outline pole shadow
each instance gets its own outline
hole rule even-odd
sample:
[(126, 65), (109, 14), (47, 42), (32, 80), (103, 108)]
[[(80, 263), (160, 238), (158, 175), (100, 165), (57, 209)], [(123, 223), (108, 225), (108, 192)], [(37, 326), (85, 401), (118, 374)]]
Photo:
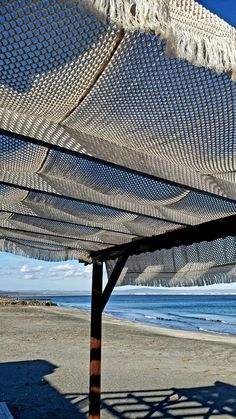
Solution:
[[(177, 418), (181, 419), (236, 418), (236, 386), (218, 381), (212, 385), (203, 387), (187, 388), (170, 388), (158, 389), (126, 390), (111, 392), (103, 392), (101, 400), (101, 417), (129, 419), (134, 418), (157, 418), (168, 419)], [(12, 362), (0, 364), (0, 401), (6, 402), (12, 414), (15, 419), (87, 419), (89, 404), (88, 393), (72, 393), (62, 394), (48, 382), (46, 376), (52, 373), (57, 369), (56, 365), (44, 360), (33, 360), (29, 361)]]
[(15, 419), (71, 419), (86, 418), (86, 415), (80, 411), (79, 405), (75, 406), (62, 394), (48, 382), (45, 376), (53, 373), (58, 367), (45, 360), (31, 360), (27, 361), (0, 363), (0, 402), (6, 402), (9, 409)]
[[(174, 418), (185, 419), (232, 418), (236, 418), (236, 386), (221, 382), (216, 382), (211, 386), (191, 388), (173, 388), (111, 392), (103, 392), (101, 403), (101, 417), (108, 418), (120, 418), (124, 419), (139, 418), (154, 418), (170, 419)], [(83, 408), (88, 404), (87, 395), (83, 393), (83, 400), (76, 402), (77, 397), (81, 398), (82, 394), (67, 394), (66, 398)]]

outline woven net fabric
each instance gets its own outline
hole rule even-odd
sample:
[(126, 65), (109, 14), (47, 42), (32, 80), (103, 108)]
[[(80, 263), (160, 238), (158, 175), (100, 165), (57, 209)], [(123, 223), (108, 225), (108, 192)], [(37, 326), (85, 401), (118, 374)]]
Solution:
[(2, 28), (0, 38), (2, 46), (2, 52), (1, 57), (4, 67), (1, 75), (0, 106), (10, 110), (19, 111), (23, 113), (43, 116), (53, 121), (60, 121), (74, 108), (83, 96), (112, 48), (116, 33), (111, 27), (102, 25), (94, 16), (86, 14), (82, 11), (78, 1), (35, 1), (29, 2), (25, 1), (3, 2), (1, 4)]
[[(146, 253), (141, 256), (131, 256), (121, 274), (119, 281), (119, 285), (131, 285), (175, 287), (186, 286), (202, 286), (217, 283), (226, 283), (235, 282), (236, 274), (235, 266), (236, 252), (236, 237), (228, 237), (224, 239), (220, 239), (210, 242), (195, 243), (189, 246), (185, 246), (175, 247), (171, 249), (165, 249), (151, 253)], [(116, 261), (107, 261), (106, 265), (109, 276), (112, 271)]]
[(29, 257), (29, 256), (36, 259), (48, 261), (49, 260), (58, 261), (62, 261), (70, 259), (78, 259), (83, 258), (85, 261), (87, 256), (85, 251), (78, 251), (74, 249), (64, 248), (56, 246), (51, 245), (44, 246), (40, 246), (40, 243), (35, 243), (30, 241), (24, 240), (19, 240), (13, 239), (15, 240), (4, 239), (0, 238), (0, 250), (6, 252), (12, 253), (20, 256)]
[(83, 0), (87, 7), (113, 22), (127, 31), (132, 31), (137, 30), (143, 32), (151, 32), (162, 36), (167, 42), (168, 50), (172, 52), (175, 56), (188, 60), (197, 66), (203, 66), (216, 70), (217, 72), (230, 71), (235, 79), (236, 62), (235, 49), (236, 37), (235, 28), (230, 25), (202, 6), (194, 0), (173, 0), (169, 1), (163, 0), (136, 0), (134, 3), (129, 0), (118, 0), (114, 1), (108, 0)]
[[(130, 17), (129, 0), (104, 1), (102, 10), (100, 1), (4, 0), (0, 4), (2, 29), (0, 35), (0, 250), (48, 260), (65, 260), (71, 257), (91, 263), (91, 252), (180, 229), (236, 214), (235, 108), (236, 102), (236, 88), (232, 77), (235, 67), (233, 48), (235, 29), (191, 0), (166, 2), (158, 0), (159, 8), (150, 0), (138, 1)], [(199, 245), (130, 258), (121, 283), (179, 284), (216, 281), (220, 270), (226, 274), (225, 264), (233, 265), (235, 253), (228, 258), (227, 247), (233, 244), (232, 238)], [(185, 21), (192, 30), (192, 40), (179, 38)], [(209, 32), (212, 36), (212, 56), (209, 51)], [(113, 262), (108, 262), (108, 272), (112, 270)]]
[(76, 110), (63, 123), (74, 129), (131, 150), (137, 149), (141, 152), (159, 156), (174, 163), (183, 164), (189, 168), (208, 174), (235, 170), (235, 145), (233, 140), (234, 124), (234, 110), (236, 95), (236, 89), (235, 85), (226, 74), (219, 76), (208, 69), (197, 68), (187, 62), (167, 57), (164, 50), (164, 45), (159, 38), (144, 34), (127, 34), (110, 63), (91, 92)]

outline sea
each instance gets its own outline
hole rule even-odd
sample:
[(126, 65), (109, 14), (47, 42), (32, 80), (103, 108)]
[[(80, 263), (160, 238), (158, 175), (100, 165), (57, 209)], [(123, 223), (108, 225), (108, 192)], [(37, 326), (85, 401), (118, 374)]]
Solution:
[[(177, 329), (202, 332), (207, 332), (230, 335), (236, 335), (236, 295), (141, 295), (112, 295), (105, 309), (104, 314), (113, 318), (146, 324), (153, 327)], [(62, 307), (78, 309), (90, 311), (91, 297), (84, 295), (74, 296), (51, 296), (48, 298)]]

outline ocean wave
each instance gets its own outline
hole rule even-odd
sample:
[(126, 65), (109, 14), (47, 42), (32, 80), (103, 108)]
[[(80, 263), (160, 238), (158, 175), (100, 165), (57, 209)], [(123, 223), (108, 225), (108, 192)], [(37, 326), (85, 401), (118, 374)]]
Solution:
[(174, 321), (176, 320), (166, 317), (156, 316), (144, 315), (145, 319), (155, 320), (166, 321)]
[[(176, 296), (172, 296), (171, 299), (161, 296), (145, 296), (145, 298), (133, 295), (122, 297), (112, 297), (108, 305), (105, 309), (104, 314), (117, 319), (141, 323), (155, 327), (184, 330), (189, 330), (198, 332), (213, 333), (227, 335), (236, 335), (236, 313), (236, 297), (232, 298), (208, 297), (201, 298), (193, 296), (184, 297)], [(83, 296), (81, 297), (75, 296), (67, 297), (53, 298), (51, 299), (63, 307), (86, 310), (90, 310), (90, 305), (91, 299)]]
[(198, 330), (208, 333), (211, 333), (223, 335), (227, 335), (228, 336), (232, 334), (225, 332), (223, 332), (215, 331), (210, 329), (206, 329), (199, 327)]
[(222, 319), (210, 317), (206, 316), (207, 317), (202, 316), (198, 316), (184, 315), (171, 313), (167, 313), (172, 316), (175, 316), (176, 320), (180, 318), (183, 319), (195, 320), (206, 321), (216, 323), (222, 323), (230, 325), (236, 325), (236, 322), (228, 321)]

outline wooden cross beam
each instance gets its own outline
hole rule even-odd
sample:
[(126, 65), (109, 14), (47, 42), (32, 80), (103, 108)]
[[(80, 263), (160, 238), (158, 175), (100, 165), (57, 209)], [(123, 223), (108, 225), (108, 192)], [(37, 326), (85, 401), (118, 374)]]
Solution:
[(169, 249), (174, 247), (178, 247), (182, 245), (188, 246), (194, 243), (199, 243), (205, 241), (211, 241), (229, 236), (236, 236), (236, 214), (229, 216), (189, 227), (179, 228), (162, 234), (133, 241), (125, 244), (114, 246), (101, 250), (91, 252), (91, 256), (94, 261), (104, 261), (112, 259), (116, 259), (126, 254), (130, 255), (136, 255), (147, 252), (152, 252), (163, 249)]

